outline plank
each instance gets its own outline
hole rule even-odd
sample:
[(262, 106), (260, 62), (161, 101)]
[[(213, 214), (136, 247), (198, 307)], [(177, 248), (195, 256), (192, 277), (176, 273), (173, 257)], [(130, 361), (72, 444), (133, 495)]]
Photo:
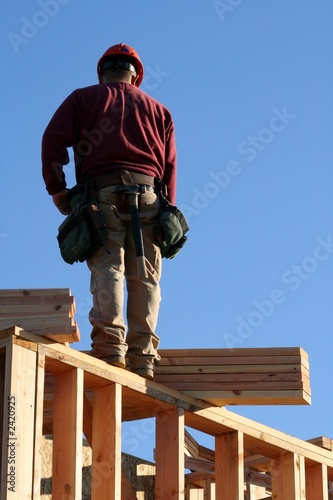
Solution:
[(304, 457), (296, 453), (286, 453), (286, 454), (278, 458), (272, 460), (271, 470), (272, 486), (272, 497), (278, 500), (286, 500), (305, 499), (305, 490), (306, 486), (305, 481), (305, 466)]
[(29, 305), (35, 305), (54, 304), (52, 305), (66, 304), (75, 306), (75, 301), (73, 296), (68, 295), (35, 295), (29, 296), (21, 295), (19, 296), (4, 296), (0, 297), (0, 302), (1, 306), (5, 306), (16, 305), (20, 306)]
[[(175, 388), (183, 392), (207, 392), (207, 396), (211, 396), (210, 392), (217, 392), (232, 391), (235, 393), (245, 391), (250, 391), (254, 392), (268, 390), (273, 391), (277, 390), (278, 391), (289, 390), (289, 391), (306, 389), (308, 387), (301, 381), (274, 381), (270, 382), (262, 381), (255, 382), (251, 381), (242, 381), (236, 382), (220, 381), (217, 379), (216, 381), (190, 382), (177, 381), (173, 382), (162, 382), (167, 386)], [(217, 391), (211, 391), (215, 384), (215, 389), (218, 387)]]
[(215, 454), (216, 458), (215, 467), (216, 495), (216, 500), (227, 500), (231, 499), (236, 500), (242, 500), (244, 497), (244, 463), (243, 465), (244, 444), (243, 433), (237, 431), (215, 437)]
[(40, 317), (47, 316), (57, 316), (55, 317), (62, 316), (65, 318), (70, 318), (74, 316), (73, 305), (71, 304), (60, 304), (62, 303), (54, 304), (15, 304), (1, 305), (0, 301), (0, 320), (5, 319), (9, 319), (24, 318), (32, 316)]
[(323, 448), (333, 451), (333, 440), (325, 436), (318, 436), (307, 441)]
[[(0, 350), (0, 451), (4, 448), (4, 439), (6, 439), (6, 435), (3, 429), (4, 422), (4, 418), (6, 418), (7, 410), (5, 407), (5, 385), (6, 363), (6, 348), (1, 348)], [(0, 452), (0, 491), (1, 489), (1, 485), (2, 463), (2, 459), (3, 459), (1, 451)]]
[(0, 289), (0, 298), (5, 297), (5, 298), (10, 297), (22, 297), (41, 296), (66, 295), (70, 295), (70, 289), (66, 288), (59, 288), (41, 289), (36, 288), (32, 289)]
[(199, 445), (197, 442), (189, 432), (185, 429), (184, 434), (184, 446), (185, 454), (191, 457), (199, 458)]
[(55, 382), (54, 407), (53, 426), (53, 462), (52, 485), (52, 497), (67, 500), (81, 497), (82, 483), (82, 445), (83, 423), (83, 370), (76, 368), (72, 368), (55, 376)]
[(156, 463), (155, 482), (155, 496), (156, 500), (179, 500), (184, 499), (185, 488), (184, 481), (184, 413), (182, 409), (175, 408), (165, 412), (161, 412), (156, 415), (156, 442), (155, 459)]
[(39, 500), (41, 493), (41, 481), (42, 459), (42, 455), (44, 442), (43, 437), (43, 418), (44, 402), (45, 360), (45, 356), (37, 350), (36, 375), (36, 392), (35, 415), (34, 451), (33, 473), (33, 489), (32, 500)]
[[(197, 384), (204, 380), (206, 384), (213, 383), (211, 384), (217, 383), (223, 385), (223, 383), (229, 384), (234, 383), (238, 384), (249, 383), (252, 385), (264, 382), (274, 383), (283, 382), (299, 382), (303, 380), (300, 372), (296, 372), (289, 373), (287, 372), (279, 373), (270, 372), (266, 373), (255, 374), (251, 373), (233, 374), (222, 374), (218, 373), (214, 374), (209, 373), (205, 373), (203, 379), (203, 374), (182, 374), (181, 378), (181, 382), (186, 388), (186, 384)], [(159, 375), (158, 380), (161, 383), (169, 384), (174, 382), (179, 384), (179, 378), (178, 374), (175, 375), (170, 373), (170, 374)]]
[[(261, 355), (253, 356), (221, 356), (215, 355), (215, 356), (185, 357), (162, 359), (157, 366), (157, 372), (160, 372), (162, 367), (167, 366), (181, 366), (194, 365), (205, 366), (216, 365), (255, 364), (253, 365), (268, 364), (273, 366), (276, 364), (301, 364), (307, 367), (308, 365), (307, 359), (299, 355), (286, 356), (282, 354), (279, 356), (271, 355), (259, 356)], [(177, 362), (173, 361), (177, 360)]]
[(300, 347), (267, 347), (263, 348), (254, 347), (250, 348), (237, 348), (233, 349), (223, 348), (196, 348), (164, 349), (160, 349), (159, 353), (163, 359), (173, 359), (191, 357), (210, 357), (223, 356), (227, 357), (240, 356), (245, 356), (247, 357), (256, 356), (260, 353), (261, 356), (269, 355), (269, 356), (292, 355), (299, 355), (307, 359), (308, 357), (307, 353)]
[(93, 416), (92, 406), (88, 398), (87, 394), (84, 394), (83, 416), (83, 431), (86, 438), (90, 447), (92, 447), (92, 414)]
[(328, 500), (328, 486), (327, 467), (322, 464), (317, 464), (306, 468), (306, 500)]
[(255, 364), (251, 365), (247, 364), (234, 364), (224, 365), (220, 364), (212, 365), (168, 365), (156, 366), (155, 373), (160, 377), (163, 375), (171, 375), (194, 374), (214, 373), (227, 374), (273, 373), (308, 373), (308, 369), (302, 364), (302, 360), (299, 359), (300, 363), (288, 364)]
[(66, 326), (47, 327), (39, 326), (35, 327), (27, 325), (24, 321), (24, 324), (18, 325), (13, 324), (9, 323), (8, 325), (4, 327), (6, 331), (7, 329), (18, 327), (27, 330), (31, 333), (38, 336), (44, 337), (59, 343), (63, 344), (76, 342), (80, 340), (80, 333), (77, 324)]
[(45, 315), (47, 316), (22, 317), (18, 316), (14, 319), (0, 319), (0, 325), (1, 329), (6, 329), (12, 326), (19, 326), (28, 331), (34, 331), (38, 329), (45, 328), (49, 328), (50, 330), (53, 326), (60, 327), (68, 327), (76, 325), (72, 319), (73, 318), (66, 317), (59, 315), (60, 316)]
[(113, 383), (105, 386), (94, 391), (92, 434), (92, 461), (91, 484), (91, 496), (92, 500), (121, 500), (121, 394), (121, 385)]
[[(1, 487), (0, 497), (2, 500), (24, 498), (31, 498), (33, 478), (34, 438), (35, 381), (36, 377), (36, 352), (11, 343), (6, 347), (6, 359), (4, 389), (4, 414), (2, 434)], [(19, 372), (16, 367), (20, 367)]]

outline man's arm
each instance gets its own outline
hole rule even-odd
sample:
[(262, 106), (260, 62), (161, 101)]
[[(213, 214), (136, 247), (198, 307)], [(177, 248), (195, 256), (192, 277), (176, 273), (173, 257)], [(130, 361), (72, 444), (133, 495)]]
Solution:
[(71, 208), (69, 200), (69, 189), (65, 189), (53, 195), (52, 196), (53, 201), (56, 206), (60, 212), (64, 215), (68, 215), (71, 211)]
[(51, 195), (57, 194), (66, 189), (66, 182), (65, 175), (63, 171), (63, 166), (69, 164), (68, 148), (74, 145), (77, 136), (78, 122), (76, 114), (76, 101), (74, 92), (62, 103), (53, 116), (45, 130), (42, 139), (42, 172), (47, 191)]
[(163, 180), (167, 187), (168, 192), (167, 197), (171, 204), (176, 205), (176, 192), (177, 170), (176, 151), (176, 147), (174, 127), (172, 120), (171, 119), (169, 131), (166, 144), (165, 155), (165, 168)]

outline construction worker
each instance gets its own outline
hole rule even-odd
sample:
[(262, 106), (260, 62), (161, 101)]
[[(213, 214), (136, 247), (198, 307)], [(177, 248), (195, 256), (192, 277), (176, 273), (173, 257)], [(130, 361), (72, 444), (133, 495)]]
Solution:
[[(132, 371), (148, 379), (154, 379), (154, 363), (160, 359), (157, 350), (160, 341), (156, 331), (160, 299), (161, 253), (155, 235), (155, 228), (159, 214), (160, 200), (156, 184), (156, 178), (165, 186), (168, 200), (175, 205), (176, 181), (176, 150), (173, 118), (167, 108), (139, 89), (145, 71), (137, 51), (122, 43), (110, 47), (98, 61), (97, 70), (99, 84), (76, 90), (67, 97), (54, 114), (43, 135), (42, 142), (42, 154), (43, 176), (47, 190), (60, 212), (65, 215), (71, 212), (71, 190), (67, 189), (63, 166), (69, 163), (68, 148), (73, 147), (77, 186), (93, 181), (97, 203), (106, 223), (108, 255), (102, 246), (86, 261), (91, 273), (91, 292), (93, 296), (93, 306), (89, 314), (92, 330), (91, 334), (92, 344), (91, 355), (113, 365), (124, 368), (127, 364)], [(138, 275), (137, 254), (133, 231), (130, 198), (132, 194), (137, 202), (144, 253), (145, 277)], [(127, 289), (127, 333), (123, 314), (125, 280)]]

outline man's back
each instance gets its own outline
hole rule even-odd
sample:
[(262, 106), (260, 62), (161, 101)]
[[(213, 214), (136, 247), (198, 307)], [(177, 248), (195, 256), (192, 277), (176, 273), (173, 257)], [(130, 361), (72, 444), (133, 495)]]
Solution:
[(63, 160), (64, 148), (59, 147), (59, 133), (66, 147), (72, 146), (74, 151), (77, 183), (82, 183), (90, 178), (109, 173), (111, 169), (124, 168), (163, 179), (167, 185), (170, 199), (174, 200), (176, 172), (174, 168), (176, 153), (173, 122), (169, 111), (157, 101), (129, 83), (119, 82), (111, 82), (78, 89), (65, 99), (54, 115), (45, 131), (43, 138), (43, 162), (47, 188), (53, 189), (53, 185), (59, 183), (59, 178), (48, 166), (55, 155)]

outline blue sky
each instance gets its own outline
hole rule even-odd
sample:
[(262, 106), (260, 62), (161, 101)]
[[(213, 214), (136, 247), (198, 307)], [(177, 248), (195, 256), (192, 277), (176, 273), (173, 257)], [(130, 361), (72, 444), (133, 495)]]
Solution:
[[(136, 48), (146, 66), (142, 89), (166, 105), (174, 116), (178, 153), (178, 184), (177, 203), (188, 217), (190, 228), (188, 243), (174, 260), (164, 262), (160, 319), (157, 332), (161, 339), (161, 348), (200, 348), (300, 346), (309, 354), (312, 406), (262, 407), (238, 407), (231, 410), (303, 439), (324, 435), (333, 438), (332, 420), (333, 402), (330, 392), (333, 379), (332, 357), (333, 337), (333, 248), (332, 95), (333, 3), (329, 0), (242, 0), (198, 0), (190, 2), (151, 0), (113, 2), (76, 0), (3, 0), (1, 10), (1, 161), (2, 165), (0, 242), (2, 288), (70, 288), (76, 300), (81, 342), (73, 347), (80, 349), (90, 349), (90, 327), (87, 317), (91, 302), (88, 271), (84, 264), (69, 266), (61, 260), (56, 239), (57, 228), (63, 219), (46, 192), (41, 175), (40, 144), (42, 133), (55, 110), (73, 89), (97, 83), (96, 68), (98, 59), (109, 46), (122, 41)], [(137, 423), (137, 437), (127, 429), (124, 441), (125, 451), (139, 453), (134, 444), (146, 445), (152, 434), (151, 423)], [(74, 184), (73, 165), (66, 169), (69, 186)]]

